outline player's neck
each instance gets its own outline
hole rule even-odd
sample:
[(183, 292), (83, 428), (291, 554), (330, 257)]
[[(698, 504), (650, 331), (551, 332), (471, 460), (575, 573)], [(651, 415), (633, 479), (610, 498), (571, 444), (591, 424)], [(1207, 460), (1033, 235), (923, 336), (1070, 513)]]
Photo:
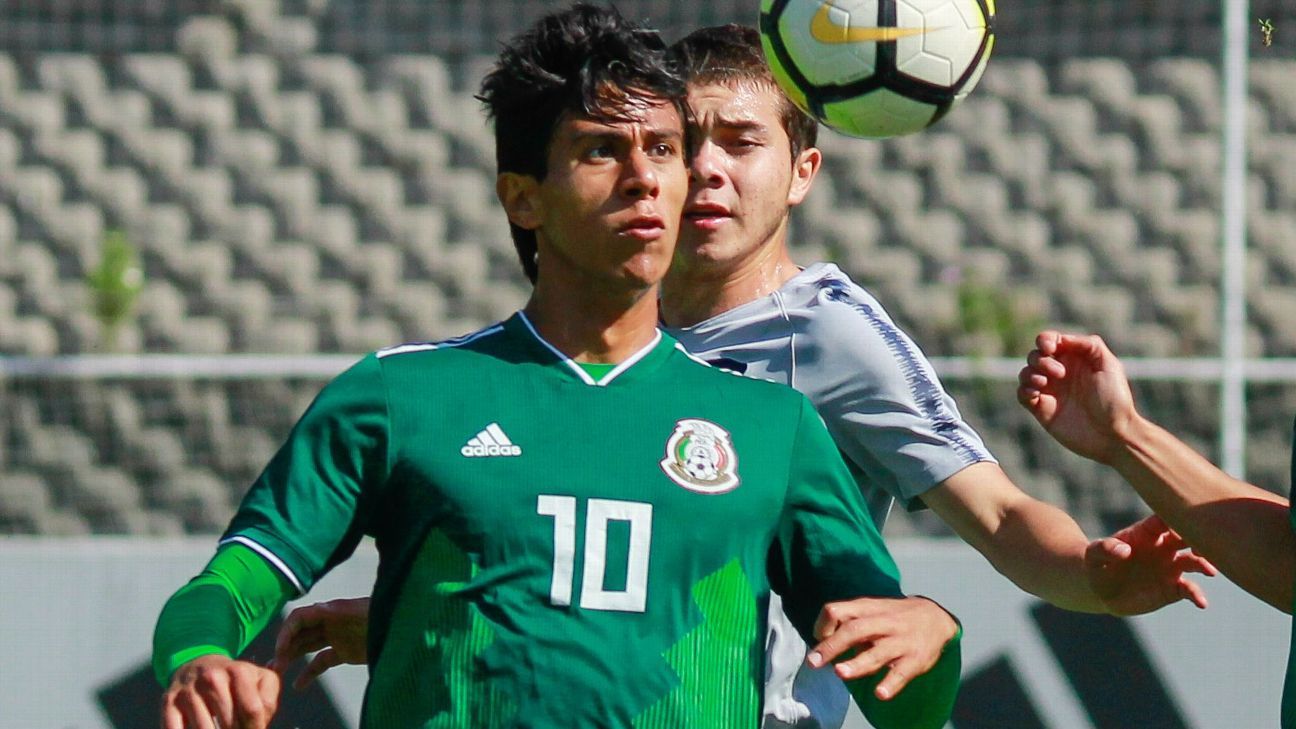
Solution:
[(547, 285), (543, 276), (523, 311), (541, 337), (564, 354), (578, 362), (601, 363), (620, 363), (648, 345), (656, 334), (658, 319), (658, 286), (631, 292), (612, 295), (585, 287), (565, 287), (560, 284)]
[(752, 256), (727, 266), (723, 264), (673, 267), (662, 285), (661, 313), (663, 322), (674, 327), (687, 327), (773, 293), (800, 272), (798, 266), (791, 260), (785, 244), (769, 244), (757, 249)]

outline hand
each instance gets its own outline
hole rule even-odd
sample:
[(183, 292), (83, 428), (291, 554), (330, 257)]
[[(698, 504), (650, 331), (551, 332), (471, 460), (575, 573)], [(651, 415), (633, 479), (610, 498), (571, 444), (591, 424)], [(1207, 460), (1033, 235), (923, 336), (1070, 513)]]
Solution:
[(1019, 372), (1018, 400), (1056, 440), (1073, 452), (1105, 464), (1111, 464), (1121, 445), (1120, 432), (1138, 417), (1123, 366), (1100, 337), (1061, 334), (1055, 331), (1044, 331), (1037, 336), (1036, 347), (1028, 356), (1028, 365)]
[(311, 652), (319, 651), (294, 682), (294, 688), (301, 689), (328, 670), (340, 664), (365, 664), (367, 660), (367, 635), (369, 600), (362, 598), (332, 600), (294, 609), (282, 624), (276, 640), (275, 657), (271, 664), (274, 670), (282, 672), (293, 662)]
[(1210, 562), (1188, 550), (1186, 543), (1157, 516), (1151, 516), (1109, 537), (1091, 542), (1084, 555), (1085, 570), (1091, 587), (1113, 615), (1132, 615), (1150, 612), (1180, 600), (1187, 600), (1204, 610), (1208, 602), (1201, 587), (1187, 578), (1187, 573), (1198, 573), (1213, 577), (1219, 572)]
[(273, 671), (245, 661), (237, 661), (224, 656), (214, 654), (199, 657), (182, 665), (174, 674), (162, 702), (162, 729), (216, 729), (218, 721), (220, 729), (266, 729), (277, 708), (280, 689), (279, 676)]
[(948, 612), (928, 598), (915, 596), (903, 598), (863, 598), (826, 604), (814, 627), (815, 635), (821, 642), (812, 649), (806, 662), (816, 668), (825, 665), (850, 649), (858, 648), (857, 654), (836, 664), (835, 673), (844, 680), (858, 679), (889, 667), (888, 673), (874, 690), (878, 699), (888, 700), (900, 692), (911, 679), (928, 671), (936, 664), (946, 644), (957, 634), (958, 624)]

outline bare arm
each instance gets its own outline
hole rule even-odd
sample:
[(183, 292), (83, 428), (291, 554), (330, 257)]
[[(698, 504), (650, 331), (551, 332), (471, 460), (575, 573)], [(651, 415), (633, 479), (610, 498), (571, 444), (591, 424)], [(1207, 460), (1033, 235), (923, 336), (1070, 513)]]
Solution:
[(999, 571), (1024, 590), (1062, 608), (1079, 611), (1137, 614), (1151, 611), (1185, 598), (1204, 608), (1206, 600), (1199, 587), (1185, 577), (1186, 572), (1212, 573), (1211, 566), (1193, 555), (1178, 554), (1184, 545), (1158, 521), (1146, 520), (1105, 539), (1090, 541), (1071, 517), (1057, 507), (1034, 498), (1020, 490), (995, 463), (977, 463), (959, 472), (922, 496), (924, 502)]
[(1121, 363), (1099, 337), (1043, 332), (1020, 377), (1019, 400), (1061, 444), (1080, 454), (1115, 468), (1165, 521), (1239, 586), (1282, 611), (1291, 612), (1296, 566), (1296, 540), (1288, 519), (1287, 500), (1225, 474), (1185, 444), (1138, 413)]
[(1240, 480), (1232, 478), (1159, 426), (1140, 417), (1122, 431), (1124, 447), (1112, 464), (1154, 510), (1173, 526), (1197, 551), (1214, 562), (1225, 575), (1247, 591), (1284, 612), (1292, 611), (1293, 585), (1296, 580), (1296, 537), (1289, 522), (1288, 500)]

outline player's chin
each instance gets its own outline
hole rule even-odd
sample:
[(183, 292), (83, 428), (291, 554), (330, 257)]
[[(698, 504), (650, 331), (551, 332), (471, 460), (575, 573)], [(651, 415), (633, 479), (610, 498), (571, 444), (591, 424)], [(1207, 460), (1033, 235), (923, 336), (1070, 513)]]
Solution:
[(620, 265), (619, 278), (628, 285), (646, 288), (658, 284), (664, 278), (671, 259), (660, 251), (652, 252), (646, 251), (629, 257)]

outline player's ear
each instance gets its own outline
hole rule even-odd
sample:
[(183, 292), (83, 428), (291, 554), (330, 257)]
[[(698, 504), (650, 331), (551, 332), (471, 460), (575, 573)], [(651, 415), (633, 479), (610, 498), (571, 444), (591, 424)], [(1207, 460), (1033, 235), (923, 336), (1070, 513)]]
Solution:
[(822, 164), (822, 153), (815, 147), (808, 147), (799, 153), (793, 164), (793, 176), (787, 202), (790, 207), (800, 204), (808, 193)]
[(519, 227), (528, 230), (534, 230), (540, 227), (543, 217), (543, 205), (541, 200), (539, 183), (533, 176), (514, 172), (504, 172), (497, 175), (496, 188), (497, 196), (505, 210), (510, 222)]

